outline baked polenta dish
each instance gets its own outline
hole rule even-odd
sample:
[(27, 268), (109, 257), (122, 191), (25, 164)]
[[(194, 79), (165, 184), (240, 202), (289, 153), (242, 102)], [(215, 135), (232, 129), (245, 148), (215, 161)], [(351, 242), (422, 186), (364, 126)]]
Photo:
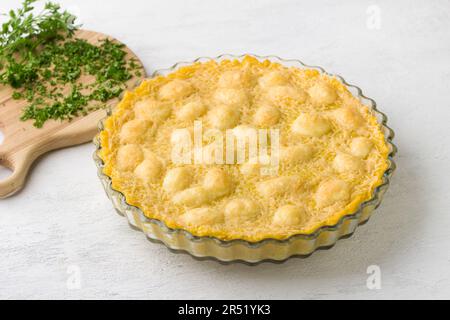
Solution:
[(383, 176), (389, 166), (389, 147), (382, 129), (372, 109), (365, 105), (338, 79), (314, 69), (291, 67), (275, 62), (246, 56), (242, 59), (213, 60), (193, 63), (166, 75), (161, 75), (144, 81), (133, 92), (128, 92), (106, 120), (98, 138), (101, 148), (98, 153), (103, 163), (102, 173), (110, 178), (112, 188), (122, 194), (129, 205), (139, 208), (147, 218), (159, 220), (172, 229), (182, 229), (197, 237), (207, 236), (225, 241), (239, 239), (254, 243), (268, 238), (282, 240), (298, 234), (309, 235), (322, 227), (335, 225), (342, 217), (357, 211), (361, 204), (371, 199), (377, 187), (383, 183)]

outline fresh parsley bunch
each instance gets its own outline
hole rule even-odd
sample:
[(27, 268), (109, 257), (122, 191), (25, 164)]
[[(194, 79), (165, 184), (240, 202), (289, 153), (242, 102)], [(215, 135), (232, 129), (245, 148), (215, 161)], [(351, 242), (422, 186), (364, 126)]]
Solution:
[[(126, 61), (126, 53), (123, 49), (123, 45), (105, 39), (97, 45), (91, 44), (84, 40), (73, 37), (74, 33), (80, 26), (75, 24), (76, 17), (61, 8), (58, 4), (46, 3), (43, 11), (35, 15), (33, 5), (37, 0), (24, 0), (21, 8), (3, 15), (10, 19), (3, 23), (0, 34), (0, 85), (8, 85), (18, 90), (13, 95), (13, 99), (25, 99), (29, 104), (24, 110), (21, 119), (26, 120), (33, 119), (35, 127), (42, 127), (45, 122), (50, 119), (61, 120), (69, 120), (76, 116), (86, 114), (90, 111), (101, 107), (103, 103), (112, 98), (119, 96), (125, 87), (125, 82), (131, 78), (133, 72), (139, 76), (138, 66), (134, 60)], [(79, 78), (84, 74), (92, 76), (95, 80), (88, 84), (78, 83)], [(93, 101), (99, 102), (96, 106), (92, 106)]]
[(7, 14), (3, 14), (3, 16), (9, 16), (9, 20), (2, 24), (0, 35), (0, 82), (3, 84), (8, 84), (15, 88), (19, 88), (37, 79), (38, 75), (37, 72), (40, 66), (36, 64), (33, 58), (39, 47), (48, 43), (71, 37), (78, 27), (75, 23), (76, 17), (66, 11), (62, 11), (58, 4), (50, 3), (46, 3), (42, 12), (36, 15), (33, 14), (35, 0), (24, 0), (21, 7), (17, 11), (12, 10)]

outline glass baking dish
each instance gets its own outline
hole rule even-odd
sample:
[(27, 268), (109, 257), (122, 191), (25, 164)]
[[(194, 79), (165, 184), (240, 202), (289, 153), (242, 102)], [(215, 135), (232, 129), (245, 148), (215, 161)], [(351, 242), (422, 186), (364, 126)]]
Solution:
[[(255, 264), (268, 261), (273, 262), (282, 262), (291, 257), (307, 257), (317, 250), (332, 247), (339, 239), (351, 236), (359, 224), (367, 222), (373, 212), (380, 204), (385, 193), (389, 186), (390, 179), (395, 169), (394, 157), (397, 151), (396, 147), (393, 143), (394, 133), (392, 129), (387, 126), (387, 116), (378, 110), (374, 100), (364, 96), (361, 89), (346, 82), (341, 76), (327, 73), (323, 68), (315, 66), (309, 66), (298, 60), (287, 60), (274, 56), (260, 56), (249, 54), (260, 60), (268, 60), (279, 63), (288, 67), (315, 69), (320, 72), (336, 78), (344, 84), (352, 94), (364, 104), (371, 108), (383, 130), (390, 152), (388, 159), (389, 167), (384, 173), (382, 184), (375, 189), (371, 198), (367, 201), (362, 203), (356, 211), (342, 217), (336, 224), (321, 227), (311, 234), (297, 234), (283, 240), (273, 239), (266, 239), (256, 242), (250, 242), (238, 239), (226, 241), (214, 237), (204, 236), (196, 236), (183, 229), (171, 229), (162, 221), (146, 217), (140, 209), (127, 203), (125, 196), (119, 191), (113, 189), (110, 177), (103, 173), (103, 162), (98, 153), (102, 147), (97, 135), (94, 139), (96, 149), (93, 156), (98, 170), (98, 175), (107, 194), (118, 213), (126, 217), (131, 227), (144, 233), (150, 241), (162, 243), (175, 252), (186, 252), (199, 259), (215, 259), (222, 263), (241, 262), (248, 264)], [(202, 57), (190, 62), (180, 62), (167, 69), (158, 70), (153, 73), (151, 77), (169, 74), (184, 66), (197, 62), (205, 62), (210, 60), (243, 59), (246, 55), (238, 56), (226, 54), (214, 58)], [(99, 131), (103, 131), (103, 122), (106, 118), (99, 122)], [(111, 110), (107, 113), (111, 115)]]

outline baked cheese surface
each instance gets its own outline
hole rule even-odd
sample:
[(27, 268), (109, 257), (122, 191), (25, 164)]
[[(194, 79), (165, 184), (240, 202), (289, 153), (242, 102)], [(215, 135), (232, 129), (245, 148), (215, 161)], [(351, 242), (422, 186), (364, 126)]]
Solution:
[[(253, 242), (268, 238), (284, 239), (296, 234), (310, 234), (322, 226), (336, 224), (342, 216), (355, 212), (361, 203), (370, 199), (388, 167), (388, 149), (383, 132), (370, 108), (364, 105), (338, 80), (312, 69), (299, 69), (247, 56), (242, 60), (207, 61), (183, 67), (168, 75), (146, 80), (132, 92), (128, 92), (105, 123), (104, 129), (100, 134), (101, 149), (100, 156), (104, 162), (104, 173), (111, 178), (113, 188), (123, 193), (128, 203), (140, 208), (147, 217), (161, 220), (170, 228), (182, 228), (198, 236), (213, 236), (224, 240), (241, 239)], [(273, 170), (263, 170), (267, 163), (250, 158), (247, 151), (242, 161), (227, 162), (225, 149), (222, 156), (218, 151), (215, 136), (204, 136), (208, 130), (237, 137), (250, 130), (267, 133), (268, 157), (275, 139), (268, 134), (273, 131), (278, 131), (277, 167)], [(196, 162), (194, 152), (182, 163), (173, 160), (173, 151), (183, 143), (191, 147), (200, 142), (202, 159)], [(195, 127), (200, 123), (202, 127), (203, 137), (195, 137)]]

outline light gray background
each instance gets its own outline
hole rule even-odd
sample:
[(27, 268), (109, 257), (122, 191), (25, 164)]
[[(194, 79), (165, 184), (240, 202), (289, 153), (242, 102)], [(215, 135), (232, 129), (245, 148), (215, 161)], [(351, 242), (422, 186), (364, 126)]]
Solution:
[[(38, 161), (24, 190), (12, 198), (0, 201), (0, 298), (290, 298), (295, 299), (340, 298), (450, 298), (450, 226), (449, 197), (450, 37), (450, 1), (184, 1), (80, 1), (60, 1), (80, 17), (86, 28), (109, 34), (128, 44), (144, 62), (148, 72), (169, 66), (178, 61), (227, 53), (275, 54), (287, 58), (299, 58), (308, 63), (321, 65), (329, 71), (341, 74), (350, 82), (361, 86), (367, 95), (376, 99), (381, 110), (386, 112), (397, 135), (396, 142), (399, 147), (398, 170), (384, 202), (368, 224), (358, 229), (353, 238), (341, 241), (331, 250), (318, 252), (306, 260), (294, 259), (282, 265), (264, 264), (254, 268), (241, 265), (223, 266), (215, 262), (199, 262), (186, 255), (173, 255), (165, 247), (147, 242), (142, 234), (131, 230), (123, 218), (115, 214), (99, 183), (91, 156), (94, 146), (88, 144), (51, 153)], [(372, 264), (381, 268), (381, 290), (370, 290), (366, 287), (367, 269)], [(80, 268), (81, 289), (70, 290), (66, 284), (73, 268)], [(16, 6), (18, 1), (1, 0), (0, 11)], [(379, 28), (373, 18), (378, 9), (381, 17)]]

